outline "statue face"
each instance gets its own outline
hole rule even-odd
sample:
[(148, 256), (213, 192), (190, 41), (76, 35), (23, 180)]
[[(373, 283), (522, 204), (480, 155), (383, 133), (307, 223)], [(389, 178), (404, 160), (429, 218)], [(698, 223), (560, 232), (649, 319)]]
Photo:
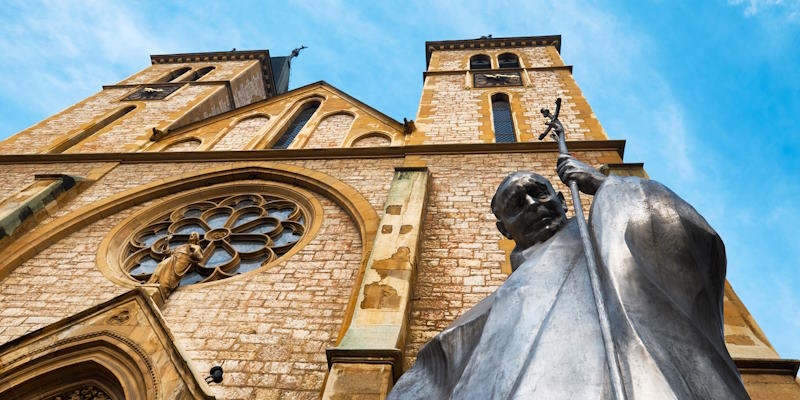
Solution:
[(527, 248), (537, 243), (545, 241), (558, 231), (566, 222), (565, 207), (563, 195), (556, 193), (547, 179), (537, 174), (529, 172), (518, 172), (508, 176), (501, 184), (492, 201), (492, 209), (498, 219), (498, 228), (503, 235), (514, 240), (520, 248)]
[(196, 232), (192, 232), (190, 235), (189, 239), (189, 243), (192, 244), (198, 244), (199, 242), (199, 234)]

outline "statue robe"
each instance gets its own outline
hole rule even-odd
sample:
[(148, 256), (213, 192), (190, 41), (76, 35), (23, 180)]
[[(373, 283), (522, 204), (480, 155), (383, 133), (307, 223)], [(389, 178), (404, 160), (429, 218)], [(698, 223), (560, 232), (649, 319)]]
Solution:
[[(692, 207), (668, 189), (655, 181), (611, 176), (598, 189), (591, 208), (589, 225), (625, 389), (628, 399), (749, 399), (723, 341), (722, 304), (726, 261), (723, 243), (716, 233)], [(459, 318), (420, 350), (415, 365), (401, 377), (387, 399), (612, 399), (612, 394), (598, 318), (577, 224), (574, 218), (550, 239), (512, 254), (512, 266), (517, 267), (501, 287)]]

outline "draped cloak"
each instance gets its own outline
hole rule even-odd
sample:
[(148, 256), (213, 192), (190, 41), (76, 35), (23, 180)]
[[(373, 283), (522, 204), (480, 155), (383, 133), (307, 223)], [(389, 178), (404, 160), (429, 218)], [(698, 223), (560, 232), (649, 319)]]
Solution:
[[(625, 389), (628, 399), (749, 399), (723, 341), (722, 302), (726, 264), (724, 246), (718, 235), (688, 203), (656, 181), (609, 176), (596, 193), (590, 212), (589, 227)], [(388, 399), (613, 399), (597, 313), (576, 221), (572, 220), (547, 241), (512, 253), (512, 266), (517, 268), (497, 291), (466, 312), (420, 350), (415, 365), (398, 380)]]

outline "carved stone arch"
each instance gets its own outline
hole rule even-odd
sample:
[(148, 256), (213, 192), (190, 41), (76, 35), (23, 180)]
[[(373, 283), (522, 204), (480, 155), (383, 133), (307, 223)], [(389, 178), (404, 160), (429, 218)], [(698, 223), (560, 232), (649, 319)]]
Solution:
[(517, 51), (512, 49), (503, 49), (503, 51), (497, 54), (496, 58), (497, 60), (497, 65), (499, 69), (500, 67), (500, 61), (501, 57), (508, 54), (512, 55), (516, 57), (516, 60), (519, 65), (519, 68), (525, 68), (524, 59), (521, 54)]
[[(269, 149), (278, 141), (289, 126), (301, 112), (314, 102), (318, 103), (317, 111), (307, 122), (303, 127), (301, 132), (309, 132), (316, 128), (316, 124), (319, 120), (317, 113), (325, 104), (327, 97), (318, 93), (314, 93), (296, 100), (271, 128), (269, 133), (256, 144), (255, 149)], [(295, 147), (290, 144), (289, 148)]]
[(202, 139), (192, 136), (190, 137), (177, 137), (166, 140), (162, 143), (158, 142), (156, 146), (151, 147), (148, 151), (174, 152), (177, 151), (197, 151), (202, 144)]
[(177, 67), (164, 74), (152, 82), (155, 83), (162, 83), (171, 82), (182, 76), (193, 69), (188, 66), (180, 66), (182, 67)]
[[(390, 146), (394, 144), (395, 142), (392, 135), (386, 132), (380, 131), (373, 131), (375, 132), (370, 132), (356, 136), (346, 141), (343, 145), (343, 147), (369, 147)], [(384, 144), (380, 144), (376, 139), (384, 141)]]
[(476, 70), (493, 69), (493, 62), (492, 57), (485, 53), (475, 53), (470, 56), (467, 61), (467, 69), (472, 70)]
[(263, 112), (256, 112), (254, 113), (245, 115), (234, 119), (223, 129), (219, 133), (211, 142), (209, 149), (215, 149), (219, 146), (220, 149), (227, 149), (227, 147), (231, 147), (232, 143), (226, 144), (226, 141), (233, 139), (230, 134), (234, 133), (239, 125), (243, 123), (247, 124), (250, 120), (263, 119), (263, 126), (259, 127), (251, 127), (256, 128), (254, 132), (250, 132), (249, 140), (245, 140), (241, 148), (227, 150), (249, 150), (253, 148), (254, 144), (262, 140), (269, 130), (271, 126), (270, 122), (272, 117), (268, 114)]
[(216, 69), (216, 66), (212, 65), (204, 65), (206, 66), (198, 67), (194, 68), (191, 73), (186, 76), (182, 81), (187, 82), (197, 81), (199, 80)]
[(118, 333), (103, 330), (57, 340), (1, 365), (0, 370), (4, 370), (4, 377), (0, 382), (0, 398), (38, 399), (57, 395), (64, 392), (87, 385), (93, 385), (114, 399), (159, 399), (159, 380), (152, 362), (144, 350), (131, 340)]
[[(304, 148), (334, 148), (339, 146), (348, 136), (358, 117), (356, 113), (346, 110), (334, 110), (322, 114), (315, 125), (312, 132), (302, 146)], [(333, 121), (340, 116), (346, 116), (349, 121)], [(335, 124), (341, 124), (344, 122), (347, 126), (343, 130), (339, 130)]]

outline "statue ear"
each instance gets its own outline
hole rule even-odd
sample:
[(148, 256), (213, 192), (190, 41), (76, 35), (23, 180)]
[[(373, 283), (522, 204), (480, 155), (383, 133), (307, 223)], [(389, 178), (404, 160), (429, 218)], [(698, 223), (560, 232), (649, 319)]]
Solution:
[(502, 221), (498, 220), (496, 223), (496, 226), (497, 228), (503, 236), (509, 239), (512, 239), (510, 235), (507, 230)]
[(557, 195), (558, 198), (561, 204), (563, 209), (564, 209), (565, 213), (569, 210), (568, 209), (565, 199), (565, 198), (562, 192), (558, 192)]

